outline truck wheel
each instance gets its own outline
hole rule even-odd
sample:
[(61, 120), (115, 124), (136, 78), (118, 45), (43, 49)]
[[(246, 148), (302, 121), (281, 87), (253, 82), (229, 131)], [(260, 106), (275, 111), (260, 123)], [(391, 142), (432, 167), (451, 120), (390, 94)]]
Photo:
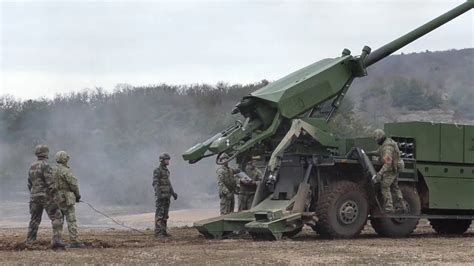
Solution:
[(322, 236), (328, 238), (348, 238), (353, 237), (359, 234), (365, 225), (368, 217), (368, 205), (367, 196), (364, 190), (358, 185), (352, 182), (346, 181), (339, 181), (328, 186), (323, 192), (316, 206), (316, 214), (319, 220), (313, 228), (317, 232)]
[[(402, 237), (410, 235), (415, 229), (418, 223), (419, 218), (371, 218), (371, 224), (374, 229), (377, 233), (382, 236), (393, 237)], [(421, 212), (421, 205), (419, 197), (415, 189), (408, 186), (401, 185), (400, 187), (406, 206), (408, 210), (408, 214), (415, 215), (419, 215)]]
[(433, 229), (439, 234), (462, 234), (468, 230), (470, 226), (472, 221), (470, 220), (445, 219), (429, 219), (430, 223)]

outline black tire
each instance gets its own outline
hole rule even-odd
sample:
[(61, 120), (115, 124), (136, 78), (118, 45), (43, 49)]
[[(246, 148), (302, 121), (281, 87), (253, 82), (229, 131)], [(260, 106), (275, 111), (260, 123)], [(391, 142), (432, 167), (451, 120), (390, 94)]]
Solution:
[[(391, 218), (371, 218), (371, 224), (374, 229), (380, 236), (393, 237), (404, 237), (410, 235), (416, 228), (420, 218), (405, 218), (401, 219)], [(421, 211), (421, 205), (419, 196), (415, 189), (411, 187), (402, 185), (401, 184), (400, 188), (408, 210), (408, 214), (415, 215), (420, 215)]]
[(467, 220), (447, 219), (429, 219), (430, 223), (433, 229), (439, 234), (462, 234), (466, 232), (469, 228), (471, 224), (472, 220)]
[(328, 238), (350, 238), (358, 235), (364, 227), (367, 220), (369, 209), (366, 192), (360, 186), (355, 183), (348, 181), (339, 181), (328, 186), (323, 192), (316, 206), (316, 214), (319, 220), (313, 228), (318, 233), (323, 237)]

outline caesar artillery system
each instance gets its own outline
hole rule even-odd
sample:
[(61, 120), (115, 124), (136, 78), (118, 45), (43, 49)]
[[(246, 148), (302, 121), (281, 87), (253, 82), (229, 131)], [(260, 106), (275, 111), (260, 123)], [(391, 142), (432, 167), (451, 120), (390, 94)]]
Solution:
[(428, 218), (436, 231), (440, 233), (461, 233), (467, 230), (474, 216), (474, 127), (465, 125), (437, 124), (418, 122), (385, 124), (386, 133), (398, 141), (406, 166), (399, 179), (408, 214), (386, 214), (381, 210), (375, 187), (371, 181), (378, 163), (367, 156), (365, 151), (374, 149), (375, 141), (368, 139), (338, 139), (328, 130), (328, 123), (340, 104), (354, 79), (367, 75), (367, 68), (406, 45), (473, 8), (474, 1), (470, 0), (373, 52), (365, 45), (360, 56), (352, 56), (349, 50), (345, 49), (340, 57), (324, 59), (277, 80), (243, 98), (232, 113), (240, 113), (246, 120), (236, 123), (202, 143), (197, 144), (183, 154), (183, 158), (191, 163), (217, 154), (216, 161), (220, 165), (235, 158), (243, 166), (251, 156), (260, 156), (262, 165), (265, 170), (263, 182), (259, 184), (250, 210), (198, 221), (194, 225), (200, 233), (211, 238), (219, 238), (236, 231), (247, 231), (256, 239), (276, 239), (297, 234), (306, 223), (323, 236), (333, 238), (345, 238), (357, 236), (369, 218), (376, 232), (385, 236), (407, 236), (414, 230), (420, 218)]

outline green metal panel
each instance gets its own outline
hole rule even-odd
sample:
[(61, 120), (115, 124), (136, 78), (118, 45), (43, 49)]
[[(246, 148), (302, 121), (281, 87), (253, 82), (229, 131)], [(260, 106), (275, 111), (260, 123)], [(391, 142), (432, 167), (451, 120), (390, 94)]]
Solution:
[(431, 123), (427, 122), (403, 122), (399, 123), (389, 123), (385, 124), (385, 130), (388, 136), (405, 137), (415, 138), (416, 142), (416, 147), (415, 158), (419, 161), (439, 161), (440, 155), (440, 124)]
[(448, 124), (440, 124), (440, 156), (439, 161), (444, 162), (462, 163), (464, 155), (464, 146), (463, 148), (464, 140), (464, 125)]
[(291, 118), (315, 106), (315, 105), (336, 95), (353, 76), (351, 67), (348, 61), (351, 60), (352, 56), (345, 56), (332, 59), (331, 58), (321, 60), (304, 68), (290, 74), (252, 93), (250, 96), (276, 103), (281, 113), (284, 117)]
[(355, 139), (354, 140), (354, 145), (355, 147), (359, 147), (363, 149), (367, 152), (372, 151), (374, 151), (378, 149), (378, 145), (377, 144), (373, 138), (357, 138)]
[(313, 127), (311, 132), (309, 133), (317, 136), (316, 140), (323, 146), (327, 147), (336, 148), (339, 146), (339, 142), (334, 135), (335, 134), (330, 133), (328, 129), (328, 125), (324, 119), (318, 118), (302, 118), (301, 120), (309, 124)]
[(339, 142), (339, 151), (338, 149), (339, 155), (344, 155), (348, 153), (353, 146), (354, 148), (354, 139), (341, 139)]
[(470, 126), (466, 125), (464, 127), (464, 162), (466, 163), (470, 163), (474, 164), (474, 126)]
[(437, 164), (417, 164), (417, 168), (423, 175), (427, 184), (429, 193), (429, 207), (436, 209), (474, 209), (474, 165), (465, 165), (457, 166)]
[(430, 177), (428, 182), (429, 194), (429, 207), (435, 209), (474, 209), (474, 179), (446, 178)]

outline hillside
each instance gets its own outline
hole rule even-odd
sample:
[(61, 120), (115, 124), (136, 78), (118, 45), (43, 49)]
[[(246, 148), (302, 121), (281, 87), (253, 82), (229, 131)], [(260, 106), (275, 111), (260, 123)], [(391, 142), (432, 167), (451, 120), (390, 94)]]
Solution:
[[(474, 76), (474, 48), (434, 52), (429, 51), (418, 53), (397, 55), (391, 56), (368, 69), (369, 76), (355, 81), (349, 93), (357, 104), (357, 113), (371, 124), (380, 124), (386, 121), (399, 121), (416, 120), (446, 122), (471, 123), (474, 118)], [(375, 113), (379, 114), (374, 118)]]

